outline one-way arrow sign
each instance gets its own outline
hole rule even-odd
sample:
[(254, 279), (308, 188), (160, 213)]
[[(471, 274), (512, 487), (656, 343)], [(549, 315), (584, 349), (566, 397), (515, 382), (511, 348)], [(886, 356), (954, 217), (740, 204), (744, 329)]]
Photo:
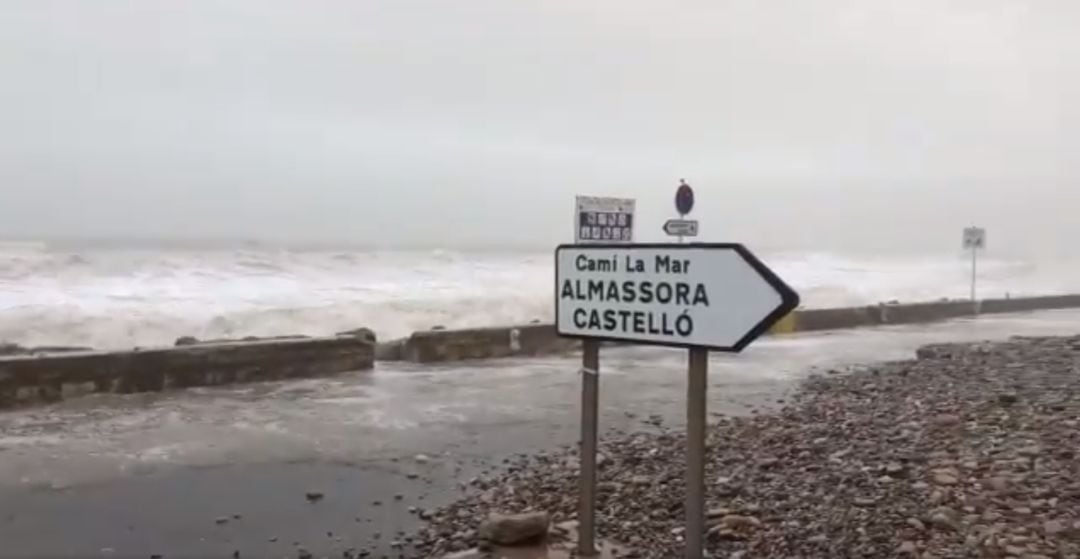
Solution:
[(622, 341), (733, 352), (739, 352), (800, 304), (798, 295), (741, 244), (608, 244), (604, 245), (561, 245), (556, 250), (556, 329), (561, 336)]
[(673, 219), (666, 221), (663, 227), (664, 232), (669, 236), (688, 237), (695, 237), (698, 233), (698, 220)]

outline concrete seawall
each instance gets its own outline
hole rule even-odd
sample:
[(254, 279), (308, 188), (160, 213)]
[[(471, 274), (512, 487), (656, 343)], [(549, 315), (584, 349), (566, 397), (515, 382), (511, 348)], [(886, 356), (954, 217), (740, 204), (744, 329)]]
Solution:
[(776, 334), (894, 324), (908, 324), (929, 322), (974, 316), (978, 314), (991, 314), (1072, 308), (1080, 307), (1080, 295), (1050, 296), (984, 300), (974, 304), (970, 301), (947, 301), (905, 304), (885, 304), (873, 306), (824, 309), (808, 309), (796, 311), (775, 327), (772, 332)]
[(322, 376), (373, 368), (375, 350), (373, 340), (352, 336), (200, 344), (168, 348), (110, 352), (77, 352), (49, 355), (29, 355), (0, 358), (0, 409), (34, 403), (50, 402), (90, 393), (126, 393), (160, 391), (175, 388)]
[(413, 362), (424, 363), (517, 356), (531, 356), (557, 353), (577, 349), (576, 341), (562, 338), (557, 335), (553, 324), (533, 324), (523, 326), (467, 329), (461, 330), (437, 330), (417, 332), (401, 342), (400, 358)]
[[(372, 369), (375, 359), (432, 363), (479, 359), (549, 355), (575, 351), (579, 342), (557, 336), (553, 324), (531, 324), (518, 326), (416, 332), (406, 339), (377, 344), (371, 331), (363, 329), (328, 338), (290, 338), (200, 343), (175, 347), (112, 352), (74, 351), (63, 353), (27, 353), (0, 358), (0, 409), (35, 403), (50, 402), (89, 393), (126, 393), (159, 391), (177, 388), (324, 376), (345, 372)], [(1053, 296), (984, 300), (975, 305), (969, 300), (824, 309), (806, 309), (793, 312), (770, 331), (775, 334), (938, 321), (991, 313), (1006, 313), (1080, 307), (1080, 295)]]
[[(797, 310), (779, 322), (769, 333), (777, 334), (899, 324), (924, 323), (973, 316), (980, 314), (1019, 312), (1080, 307), (1080, 295), (1049, 296), (983, 300), (974, 305), (971, 301), (947, 301), (901, 304), (885, 304), (872, 306)], [(569, 351), (577, 348), (576, 341), (560, 338), (552, 324), (533, 324), (525, 326), (456, 330), (438, 330), (418, 332), (400, 343), (399, 351), (387, 354), (397, 358), (420, 363), (427, 363), (473, 359), (551, 354)]]

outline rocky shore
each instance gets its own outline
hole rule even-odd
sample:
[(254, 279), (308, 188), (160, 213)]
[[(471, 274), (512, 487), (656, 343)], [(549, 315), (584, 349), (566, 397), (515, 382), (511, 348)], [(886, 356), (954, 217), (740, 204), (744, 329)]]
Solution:
[[(811, 377), (791, 400), (768, 415), (722, 418), (709, 429), (707, 475), (708, 551), (712, 557), (745, 558), (919, 557), (924, 558), (1080, 558), (1080, 337), (1061, 338), (1017, 338), (999, 343), (933, 345), (921, 348), (915, 360), (880, 364)], [(622, 557), (657, 558), (682, 556), (685, 453), (682, 431), (652, 424), (640, 432), (619, 434), (601, 441), (598, 510), (599, 535), (622, 545)], [(568, 449), (510, 460), (496, 476), (468, 481), (468, 496), (441, 509), (416, 512), (429, 523), (412, 539), (416, 557), (438, 557), (476, 547), (483, 549), (481, 523), (492, 513), (546, 512), (553, 526), (571, 526), (575, 515), (578, 477), (576, 450)]]

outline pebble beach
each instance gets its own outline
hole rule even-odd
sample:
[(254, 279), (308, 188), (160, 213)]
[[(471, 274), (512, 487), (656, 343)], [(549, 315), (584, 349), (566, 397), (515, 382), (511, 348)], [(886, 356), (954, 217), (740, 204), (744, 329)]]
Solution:
[[(721, 558), (912, 557), (929, 558), (974, 557), (1034, 559), (1080, 558), (1080, 337), (1018, 337), (1002, 342), (929, 345), (918, 350), (916, 359), (827, 371), (804, 380), (796, 393), (767, 414), (719, 418), (709, 427), (706, 500), (708, 516), (707, 554)], [(617, 544), (619, 556), (646, 558), (680, 557), (683, 545), (685, 448), (682, 432), (655, 421), (638, 431), (617, 433), (601, 441), (598, 508), (598, 536)], [(416, 557), (442, 557), (452, 552), (488, 547), (476, 530), (490, 514), (545, 512), (554, 526), (572, 527), (577, 508), (578, 463), (575, 448), (565, 449), (515, 458), (489, 477), (470, 480), (467, 496), (440, 509), (420, 512), (429, 521), (416, 537)], [(559, 530), (551, 530), (549, 539), (559, 539)]]

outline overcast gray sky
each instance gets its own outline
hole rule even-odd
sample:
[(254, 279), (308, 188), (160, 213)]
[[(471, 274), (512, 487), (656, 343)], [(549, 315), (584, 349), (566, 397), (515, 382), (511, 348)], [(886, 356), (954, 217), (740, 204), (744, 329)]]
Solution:
[(407, 244), (479, 243), (489, 239), (542, 245), (567, 238), (574, 193), (636, 196), (643, 239), (657, 238), (679, 176), (698, 188), (698, 217), (710, 238), (784, 246), (906, 244), (915, 247), (959, 244), (959, 227), (973, 221), (989, 226), (998, 245), (1071, 244), (1080, 234), (1074, 214), (1080, 207), (1080, 34), (1080, 3), (1073, 0), (651, 0), (0, 0), (0, 236), (232, 237)]

